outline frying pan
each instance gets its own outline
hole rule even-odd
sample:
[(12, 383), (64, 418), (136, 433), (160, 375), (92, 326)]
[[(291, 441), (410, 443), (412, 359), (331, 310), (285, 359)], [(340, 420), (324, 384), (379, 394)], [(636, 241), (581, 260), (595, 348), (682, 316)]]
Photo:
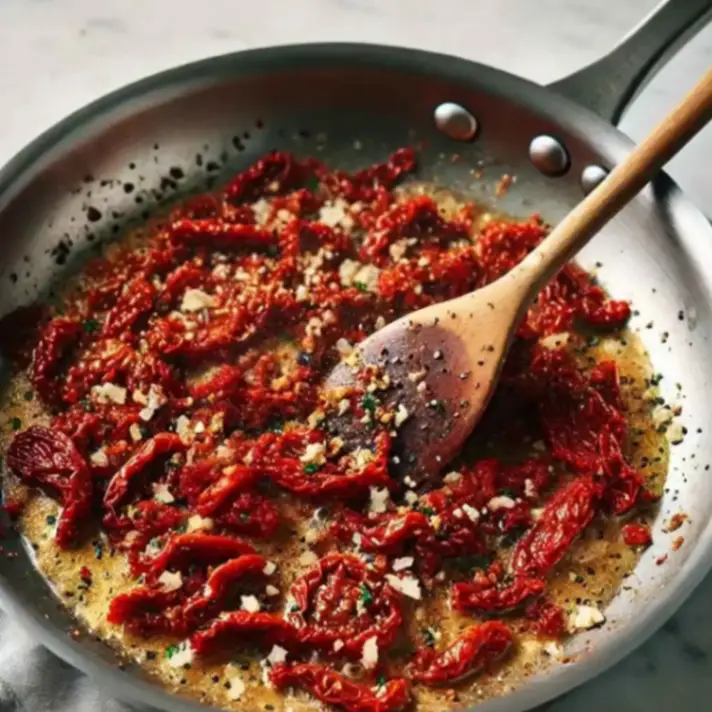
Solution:
[[(671, 0), (661, 5), (608, 56), (548, 88), (463, 59), (407, 49), (353, 44), (321, 44), (267, 48), (208, 59), (150, 77), (104, 97), (57, 124), (17, 155), (0, 173), (0, 314), (46, 295), (52, 282), (74, 268), (87, 248), (111, 238), (183, 194), (209, 187), (275, 147), (321, 158), (346, 169), (383, 159), (389, 151), (406, 144), (422, 146), (420, 177), (462, 191), (500, 211), (525, 216), (536, 210), (552, 223), (560, 219), (633, 144), (611, 125), (665, 56), (700, 25), (712, 7), (712, 0)], [(655, 367), (663, 374), (663, 396), (682, 404), (687, 436), (672, 452), (668, 482), (655, 533), (655, 542), (608, 611), (606, 627), (572, 639), (566, 651), (573, 661), (526, 680), (507, 696), (482, 703), (480, 710), (518, 712), (549, 700), (602, 671), (636, 646), (672, 614), (712, 565), (712, 482), (704, 467), (712, 461), (712, 441), (704, 430), (712, 420), (712, 385), (705, 368), (712, 360), (712, 228), (666, 175), (661, 175), (580, 254), (585, 267), (600, 263), (599, 277), (617, 298), (630, 298), (638, 311), (630, 326), (640, 332)], [(0, 557), (0, 603), (54, 653), (95, 678), (109, 693), (133, 704), (180, 712), (206, 709), (185, 698), (170, 695), (87, 633), (69, 634), (77, 627), (36, 569), (22, 538), (11, 534), (2, 547), (12, 555)], [(670, 549), (672, 536), (661, 531), (663, 518), (680, 511), (688, 513), (684, 546), (659, 567), (655, 560)], [(498, 197), (494, 185), (507, 173), (517, 180), (506, 194)]]

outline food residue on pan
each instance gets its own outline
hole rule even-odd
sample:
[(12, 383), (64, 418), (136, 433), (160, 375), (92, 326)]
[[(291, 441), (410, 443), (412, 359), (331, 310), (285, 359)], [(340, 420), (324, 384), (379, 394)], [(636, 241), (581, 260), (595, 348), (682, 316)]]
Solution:
[[(271, 154), (233, 178), (219, 193), (192, 198), (90, 262), (40, 325), (30, 353), (18, 351), (18, 369), (5, 399), (6, 498), (21, 510), (19, 524), (59, 597), (89, 628), (176, 690), (228, 708), (307, 709), (315, 699), (354, 712), (401, 710), (414, 700), (421, 711), (505, 694), (526, 676), (562, 659), (566, 638), (604, 624), (607, 605), (650, 541), (649, 521), (665, 480), (672, 419), (657, 406), (656, 378), (637, 337), (626, 330), (629, 304), (611, 300), (586, 271), (570, 263), (527, 312), (492, 404), (461, 455), (430, 490), (391, 476), (391, 445), (410, 416), (406, 408), (384, 406), (389, 379), (356, 363), (352, 346), (403, 313), (471, 291), (506, 273), (547, 235), (540, 218), (506, 219), (429, 185), (394, 186), (414, 169), (414, 152), (404, 148), (379, 165), (352, 175), (284, 154)], [(349, 359), (361, 378), (358, 386), (336, 394), (322, 389), (321, 380), (337, 362)], [(337, 418), (353, 417), (372, 430), (371, 446), (351, 450), (331, 426)], [(427, 371), (408, 375), (427, 391)], [(446, 414), (452, 403), (428, 404)]]

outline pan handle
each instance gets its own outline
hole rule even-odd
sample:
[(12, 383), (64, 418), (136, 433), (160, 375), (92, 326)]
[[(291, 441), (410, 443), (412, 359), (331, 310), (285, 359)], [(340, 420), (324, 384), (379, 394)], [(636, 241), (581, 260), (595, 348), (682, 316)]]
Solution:
[(663, 0), (642, 22), (623, 38), (613, 50), (601, 59), (566, 77), (549, 85), (548, 87), (593, 111), (614, 125), (618, 123), (626, 107), (652, 78), (688, 39), (698, 32), (712, 15), (712, 0)]

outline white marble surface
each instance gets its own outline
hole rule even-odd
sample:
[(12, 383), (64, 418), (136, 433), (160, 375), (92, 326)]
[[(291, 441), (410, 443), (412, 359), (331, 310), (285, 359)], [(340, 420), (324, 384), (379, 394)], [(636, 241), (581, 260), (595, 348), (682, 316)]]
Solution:
[[(79, 106), (127, 82), (172, 65), (241, 48), (290, 42), (351, 40), (413, 46), (463, 55), (546, 83), (597, 58), (654, 6), (655, 0), (263, 0), (202, 0), (198, 3), (181, 0), (0, 0), (0, 163), (8, 158), (38, 133)], [(708, 579), (676, 617), (639, 650), (597, 680), (550, 705), (549, 712), (667, 712), (671, 709), (703, 711), (712, 708), (712, 613), (707, 602), (712, 596), (712, 577)], [(712, 28), (704, 29), (651, 83), (623, 119), (622, 128), (635, 138), (642, 136), (712, 63)], [(712, 215), (712, 130), (710, 126), (674, 160), (669, 170), (699, 207)], [(116, 709), (94, 697), (92, 708)]]

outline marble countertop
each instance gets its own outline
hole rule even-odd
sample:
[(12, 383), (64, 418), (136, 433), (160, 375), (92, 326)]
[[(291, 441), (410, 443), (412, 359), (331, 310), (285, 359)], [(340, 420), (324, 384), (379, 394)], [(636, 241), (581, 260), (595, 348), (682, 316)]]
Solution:
[[(546, 83), (597, 59), (654, 6), (655, 0), (438, 0), (262, 0), (252, 3), (229, 0), (102, 0), (0, 0), (0, 164), (36, 135), (74, 109), (104, 93), (149, 73), (202, 57), (255, 46), (304, 41), (362, 41), (409, 46), (462, 55)], [(712, 577), (708, 577), (675, 617), (638, 650), (601, 677), (546, 707), (547, 712), (667, 712), (671, 709), (709, 709), (712, 690)], [(651, 83), (625, 115), (620, 127), (634, 138), (642, 136), (665, 111), (673, 105), (712, 62), (712, 24), (691, 41)], [(712, 129), (710, 125), (671, 163), (669, 171), (700, 209), (712, 215), (712, 178), (708, 167), (712, 156)]]

